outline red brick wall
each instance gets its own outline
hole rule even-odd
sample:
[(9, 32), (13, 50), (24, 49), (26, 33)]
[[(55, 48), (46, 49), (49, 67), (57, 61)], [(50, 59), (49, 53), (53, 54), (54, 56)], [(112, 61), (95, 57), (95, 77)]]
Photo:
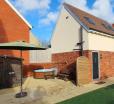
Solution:
[[(23, 40), (27, 42), (29, 42), (29, 28), (21, 18), (14, 12), (4, 0), (0, 0), (0, 43), (3, 42), (8, 42), (12, 41)], [(0, 49), (0, 55), (6, 54), (7, 55), (12, 55), (18, 57), (20, 57), (20, 52), (18, 51), (10, 51), (5, 50), (1, 51)], [(25, 60), (24, 63), (27, 64), (29, 63), (29, 56), (28, 52), (23, 52), (23, 56)]]
[[(71, 71), (74, 77), (71, 78), (76, 78), (75, 75), (76, 71), (75, 73), (76, 67), (76, 60), (78, 56), (79, 58), (79, 52), (75, 52), (76, 51), (72, 52), (68, 52), (62, 53), (53, 54), (52, 57), (52, 62), (54, 63), (44, 63), (34, 64), (30, 64), (30, 65), (25, 67), (24, 74), (26, 76), (30, 76), (34, 74), (32, 73), (34, 69), (47, 68), (56, 67), (54, 66), (58, 67), (59, 71), (62, 71), (67, 69)], [(99, 52), (100, 58), (100, 79), (104, 79), (105, 78), (114, 76), (114, 52), (105, 52), (101, 51)], [(89, 59), (90, 66), (89, 67), (89, 78), (91, 82), (92, 80), (92, 51), (84, 51), (84, 56), (88, 57)]]
[(104, 79), (105, 78), (114, 76), (114, 52), (105, 52), (101, 51), (103, 52), (100, 51), (100, 75), (101, 79)]
[[(64, 53), (60, 53), (54, 54), (52, 56), (52, 61), (57, 63), (58, 61), (58, 67), (60, 71), (62, 71), (66, 69), (67, 69), (74, 73), (73, 76), (75, 76), (76, 64), (76, 60), (78, 56), (79, 58), (79, 52), (68, 52)], [(104, 79), (105, 78), (114, 76), (114, 52), (105, 52), (101, 51), (99, 52), (100, 56), (100, 64), (99, 62), (100, 66), (100, 79)], [(92, 51), (84, 51), (84, 56), (88, 57), (89, 59), (90, 66), (89, 67), (89, 71), (90, 69), (89, 73), (89, 77), (90, 81), (94, 80), (92, 78)]]
[(55, 67), (55, 64), (51, 63), (38, 63), (34, 64), (26, 65), (24, 67), (24, 77), (31, 76), (33, 76), (33, 70), (38, 69), (50, 68)]
[(52, 57), (52, 62), (53, 62), (57, 63), (59, 71), (60, 71), (64, 70), (68, 68), (70, 70), (69, 68), (75, 68), (75, 61), (78, 56), (79, 58), (79, 52), (64, 52), (66, 53), (61, 53), (53, 54)]
[[(100, 75), (100, 79), (103, 79), (114, 76), (114, 52), (103, 51), (99, 51), (99, 61)], [(88, 56), (90, 63), (90, 71), (91, 75), (90, 73), (91, 76), (91, 80), (92, 78), (92, 51), (88, 51)]]
[[(76, 59), (80, 56), (80, 52), (79, 51), (75, 51), (73, 52), (69, 52), (61, 53), (53, 54), (52, 57), (52, 62), (57, 63), (58, 68), (60, 72), (63, 72), (65, 70), (69, 71), (71, 73), (70, 77), (71, 75), (71, 79), (75, 80), (76, 76), (75, 77), (76, 73), (75, 75), (76, 71)], [(88, 51), (85, 51), (84, 54), (86, 56), (88, 56)]]

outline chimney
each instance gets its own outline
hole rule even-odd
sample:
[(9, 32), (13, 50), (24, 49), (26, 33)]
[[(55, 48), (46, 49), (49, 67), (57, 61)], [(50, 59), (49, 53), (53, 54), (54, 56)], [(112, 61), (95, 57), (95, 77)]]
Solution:
[(114, 27), (114, 22), (112, 25), (113, 29)]

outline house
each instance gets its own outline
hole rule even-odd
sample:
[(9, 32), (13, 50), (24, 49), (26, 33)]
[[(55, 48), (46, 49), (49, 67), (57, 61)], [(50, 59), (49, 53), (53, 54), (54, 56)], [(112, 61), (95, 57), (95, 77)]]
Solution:
[(32, 44), (36, 46), (41, 46), (41, 43), (39, 39), (31, 32), (30, 33), (30, 44)]
[[(0, 0), (0, 43), (15, 41), (23, 40), (24, 41), (28, 42), (30, 41), (29, 37), (30, 38), (29, 34), (32, 27), (28, 22), (14, 7), (8, 0)], [(20, 57), (20, 53), (19, 51), (5, 50), (0, 50), (0, 55), (8, 55), (13, 56)], [(22, 52), (24, 53), (23, 55), (24, 61), (25, 59), (24, 64), (29, 64), (29, 52)]]
[[(114, 76), (114, 31), (114, 27), (106, 21), (103, 20), (90, 14), (79, 9), (69, 4), (65, 3), (64, 3), (54, 31), (53, 34), (51, 41), (52, 59), (53, 62), (59, 62), (58, 66), (60, 70), (61, 71), (66, 69), (71, 70), (71, 74), (75, 74), (76, 64), (76, 60), (80, 55), (80, 42), (82, 39), (82, 43), (83, 55), (86, 56), (89, 60), (90, 65), (88, 74), (89, 76), (89, 81), (92, 81), (98, 79), (103, 79), (109, 77)], [(82, 37), (81, 39), (81, 35), (82, 33)]]

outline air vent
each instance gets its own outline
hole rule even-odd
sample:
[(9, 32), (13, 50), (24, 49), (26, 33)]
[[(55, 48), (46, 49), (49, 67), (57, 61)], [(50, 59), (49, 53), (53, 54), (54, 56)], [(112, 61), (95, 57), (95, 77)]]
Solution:
[(70, 16), (66, 16), (66, 19), (70, 18), (68, 17)]

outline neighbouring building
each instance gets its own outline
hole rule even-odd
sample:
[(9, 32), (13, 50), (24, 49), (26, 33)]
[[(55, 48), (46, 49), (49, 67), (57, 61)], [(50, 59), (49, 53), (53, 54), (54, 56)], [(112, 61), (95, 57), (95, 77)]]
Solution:
[(31, 32), (30, 33), (30, 43), (36, 46), (41, 46), (41, 43), (39, 39)]
[(80, 51), (77, 50), (81, 48), (80, 47), (78, 44), (80, 43), (80, 31), (82, 32), (83, 46), (83, 52), (84, 56), (88, 57), (90, 65), (89, 74), (89, 79), (90, 81), (98, 79), (103, 79), (109, 77), (114, 76), (114, 31), (114, 27), (106, 21), (94, 16), (79, 9), (71, 5), (64, 3), (64, 4), (57, 22), (51, 41), (52, 60), (53, 62), (57, 62), (59, 63), (58, 66), (61, 72), (61, 70), (69, 69), (67, 70), (71, 70), (72, 75), (73, 74), (75, 74), (76, 64), (76, 60), (80, 55)]
[[(11, 1), (5, 0), (0, 0), (0, 43), (9, 42), (22, 40), (23, 41), (29, 42), (30, 38), (29, 40), (30, 37), (29, 34), (32, 27), (27, 21), (15, 8), (10, 2)], [(0, 50), (0, 55), (8, 55), (18, 57), (20, 57), (20, 53), (19, 51), (7, 50)], [(25, 52), (23, 52), (24, 64), (27, 64), (28, 66), (29, 62), (29, 52), (27, 51)]]

